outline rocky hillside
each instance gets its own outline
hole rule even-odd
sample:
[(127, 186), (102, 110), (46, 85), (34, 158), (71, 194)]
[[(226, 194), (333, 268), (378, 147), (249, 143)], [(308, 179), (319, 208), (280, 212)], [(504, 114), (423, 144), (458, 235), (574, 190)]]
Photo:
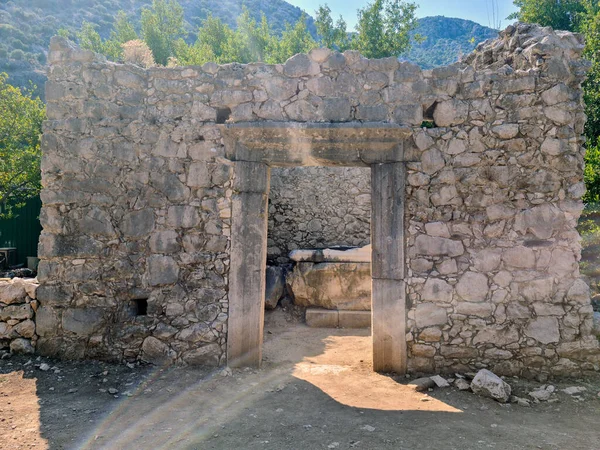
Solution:
[[(62, 27), (73, 33), (78, 30), (84, 20), (97, 24), (99, 33), (106, 38), (111, 30), (115, 13), (121, 8), (133, 17), (139, 17), (140, 8), (151, 4), (153, 0), (13, 0), (0, 2), (0, 72), (8, 72), (11, 83), (20, 86), (29, 86), (30, 82), (42, 88), (45, 78), (46, 53), (50, 38)], [(477, 43), (495, 35), (495, 31), (470, 21), (441, 17), (428, 17), (419, 20), (418, 34), (425, 37), (424, 42), (414, 44), (413, 48), (405, 58), (428, 68), (455, 62), (461, 54), (469, 53)], [(295, 23), (301, 16), (302, 10), (282, 0), (179, 0), (184, 8), (187, 25), (191, 40), (202, 20), (210, 13), (233, 26), (244, 4), (257, 19), (263, 12), (272, 26), (279, 31), (288, 23)], [(310, 16), (308, 22), (310, 31), (315, 34), (314, 20)]]
[(450, 64), (457, 61), (460, 57), (473, 51), (478, 43), (497, 36), (497, 31), (468, 20), (435, 16), (420, 19), (418, 28), (412, 35), (418, 34), (426, 39), (421, 42), (414, 42), (410, 51), (403, 59), (414, 62), (427, 69)]

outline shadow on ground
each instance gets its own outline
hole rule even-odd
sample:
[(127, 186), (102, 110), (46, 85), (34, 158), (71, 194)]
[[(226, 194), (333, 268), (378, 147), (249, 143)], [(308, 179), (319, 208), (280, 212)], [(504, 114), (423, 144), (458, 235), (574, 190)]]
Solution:
[[(589, 394), (583, 403), (562, 396), (559, 403), (538, 405), (533, 408), (505, 405), (452, 389), (444, 389), (424, 394), (416, 392), (401, 380), (373, 373), (370, 364), (370, 337), (368, 331), (309, 329), (302, 325), (277, 323), (266, 327), (264, 366), (261, 370), (235, 370), (232, 376), (220, 376), (220, 370), (131, 368), (92, 362), (48, 362), (60, 372), (42, 371), (35, 365), (43, 361), (16, 358), (0, 362), (0, 418), (1, 448), (177, 449), (454, 449), (598, 449), (600, 401), (596, 395), (600, 387), (600, 379), (586, 380)], [(108, 393), (109, 388), (118, 389), (116, 396)]]

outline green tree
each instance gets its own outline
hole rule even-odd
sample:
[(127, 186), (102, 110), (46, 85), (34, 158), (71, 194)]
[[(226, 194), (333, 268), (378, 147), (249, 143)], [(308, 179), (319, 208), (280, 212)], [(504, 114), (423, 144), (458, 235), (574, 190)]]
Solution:
[(41, 157), (40, 146), (40, 139), (42, 123), (45, 118), (45, 107), (39, 98), (33, 98), (31, 92), (22, 90), (8, 84), (6, 74), (0, 74), (0, 204), (2, 208), (0, 217), (9, 217), (13, 212), (14, 208), (21, 206), (25, 200), (39, 194), (40, 188), (40, 161)]
[(587, 0), (514, 0), (514, 5), (518, 7), (519, 11), (509, 16), (508, 19), (516, 19), (523, 22), (530, 23), (536, 23), (545, 26), (551, 26), (556, 29), (563, 30), (572, 30), (576, 29), (580, 18), (585, 9), (584, 4)]
[(326, 48), (335, 49), (342, 52), (350, 48), (350, 40), (347, 31), (347, 25), (341, 15), (335, 25), (331, 16), (331, 11), (327, 4), (319, 6), (319, 7), (315, 13), (316, 17), (315, 22), (321, 45)]
[(103, 51), (108, 58), (114, 61), (122, 60), (123, 54), (123, 44), (132, 41), (137, 40), (138, 36), (133, 25), (129, 20), (125, 12), (123, 11), (118, 11), (109, 39), (104, 44), (104, 51)]
[(76, 34), (77, 39), (81, 48), (104, 54), (105, 50), (104, 42), (99, 34), (96, 30), (96, 26), (89, 22), (83, 21), (81, 28)]
[(203, 22), (198, 32), (198, 37), (195, 46), (197, 46), (197, 53), (211, 58), (210, 54), (214, 55), (211, 61), (216, 62), (226, 62), (227, 55), (233, 39), (234, 33), (228, 25), (224, 23), (218, 18), (209, 15)]
[(287, 23), (280, 39), (272, 38), (271, 44), (267, 49), (269, 53), (265, 62), (274, 63), (283, 63), (292, 56), (298, 53), (306, 53), (318, 46), (317, 42), (313, 39), (306, 25), (306, 15), (303, 14), (299, 20), (293, 26)]
[(410, 31), (416, 28), (417, 24), (415, 13), (417, 5), (413, 3), (407, 3), (400, 0), (377, 0), (363, 8), (358, 10), (357, 36), (352, 40), (352, 47), (368, 58), (380, 58), (400, 55), (410, 48)]
[(179, 3), (175, 0), (154, 0), (151, 8), (146, 8), (142, 9), (141, 18), (141, 23), (142, 37), (153, 53), (154, 59), (158, 64), (167, 65), (169, 58), (174, 55), (175, 41), (184, 35), (184, 16), (183, 9)]

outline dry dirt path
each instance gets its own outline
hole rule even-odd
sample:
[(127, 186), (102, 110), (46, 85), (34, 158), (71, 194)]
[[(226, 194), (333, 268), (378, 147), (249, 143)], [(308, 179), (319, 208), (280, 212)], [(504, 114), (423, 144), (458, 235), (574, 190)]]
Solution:
[[(372, 372), (370, 366), (370, 339), (367, 331), (315, 329), (275, 320), (268, 324), (264, 351), (265, 363), (261, 370), (234, 371), (232, 376), (224, 376), (218, 371), (116, 366), (94, 362), (68, 363), (18, 358), (0, 361), (0, 449), (247, 449), (538, 449), (600, 449), (600, 378), (581, 380), (563, 380), (555, 385), (559, 388), (575, 385), (588, 387), (582, 402), (561, 392), (556, 403), (541, 403), (531, 408), (501, 404), (453, 388), (437, 389), (426, 394), (415, 392), (404, 379), (398, 381)], [(540, 384), (508, 380), (521, 396)], [(35, 365), (47, 362), (51, 370), (43, 371)], [(111, 395), (108, 389), (116, 389), (118, 394)]]

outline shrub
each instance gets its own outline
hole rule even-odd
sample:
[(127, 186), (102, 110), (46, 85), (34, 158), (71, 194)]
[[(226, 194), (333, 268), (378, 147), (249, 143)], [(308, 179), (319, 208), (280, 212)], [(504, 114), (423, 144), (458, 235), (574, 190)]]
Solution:
[(125, 62), (135, 64), (139, 66), (147, 68), (156, 65), (152, 53), (152, 52), (146, 43), (138, 39), (122, 43), (123, 51), (123, 58)]

